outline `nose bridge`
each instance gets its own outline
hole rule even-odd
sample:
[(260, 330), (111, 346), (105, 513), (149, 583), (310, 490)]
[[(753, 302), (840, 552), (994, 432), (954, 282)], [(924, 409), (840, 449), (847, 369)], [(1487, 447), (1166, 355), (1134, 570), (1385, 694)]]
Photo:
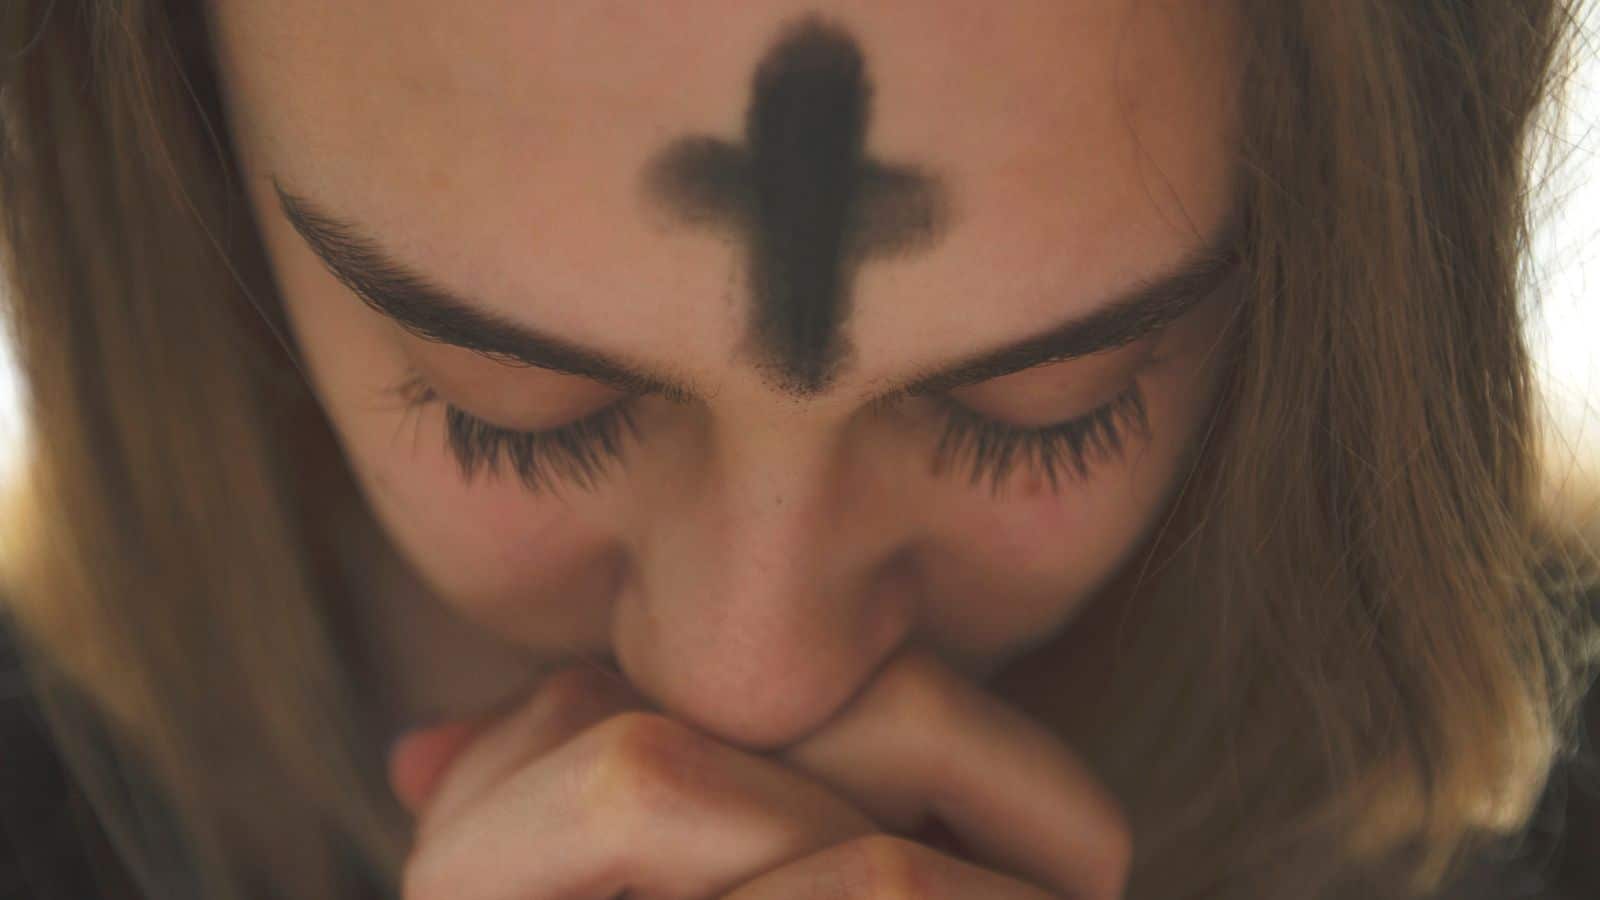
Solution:
[(896, 539), (882, 529), (869, 538), (839, 516), (843, 498), (837, 429), (798, 429), (777, 421), (754, 426), (745, 418), (737, 434), (717, 434), (694, 468), (661, 502), (636, 552), (633, 590), (621, 599), (614, 624), (618, 658), (638, 686), (661, 705), (727, 740), (759, 747), (784, 743), (824, 720), (899, 643), (910, 620), (907, 591), (884, 590), (880, 573)]
[(780, 617), (788, 611), (782, 596), (821, 591), (828, 583), (847, 579), (852, 555), (840, 544), (846, 535), (830, 512), (835, 505), (840, 464), (838, 442), (831, 435), (794, 426), (780, 418), (754, 424), (745, 418), (737, 428), (725, 428), (714, 434), (697, 477), (684, 481), (674, 504), (683, 518), (667, 537), (689, 558), (701, 559), (701, 591), (727, 595), (724, 603), (753, 602), (766, 595), (769, 614)]
[(750, 550), (796, 560), (809, 556), (824, 539), (823, 530), (839, 470), (838, 445), (831, 435), (818, 435), (776, 420), (756, 428), (728, 429), (711, 455), (701, 498), (714, 528), (725, 530), (724, 538), (730, 546), (747, 544)]

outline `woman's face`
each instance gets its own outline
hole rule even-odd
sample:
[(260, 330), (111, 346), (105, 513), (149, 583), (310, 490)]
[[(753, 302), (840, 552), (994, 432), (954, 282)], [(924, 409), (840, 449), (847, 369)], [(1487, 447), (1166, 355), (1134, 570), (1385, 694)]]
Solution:
[[(217, 0), (212, 11), (223, 82), (250, 195), (309, 374), (379, 522), (440, 602), (479, 628), (532, 654), (603, 653), (661, 705), (730, 740), (776, 747), (829, 718), (897, 648), (921, 643), (978, 678), (1059, 633), (1148, 539), (1212, 410), (1232, 281), (1204, 264), (1183, 284), (1141, 293), (1226, 239), (1235, 214), (1231, 166), (1236, 60), (1224, 8), (1201, 0), (1019, 0), (1007, 3), (399, 3)], [(1107, 314), (1131, 298), (1159, 303), (1160, 313)]]

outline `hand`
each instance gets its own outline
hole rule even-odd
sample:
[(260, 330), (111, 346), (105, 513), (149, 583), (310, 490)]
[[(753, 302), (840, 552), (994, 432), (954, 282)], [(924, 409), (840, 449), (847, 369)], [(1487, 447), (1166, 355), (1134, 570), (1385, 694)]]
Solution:
[[(771, 898), (888, 896), (1112, 900), (1121, 894), (1131, 851), (1128, 829), (1115, 803), (1059, 741), (1027, 717), (969, 683), (931, 655), (919, 652), (898, 655), (850, 706), (814, 736), (775, 755), (757, 755), (727, 746), (651, 709), (624, 681), (600, 670), (569, 668), (547, 678), (526, 704), (499, 719), (446, 725), (410, 737), (397, 749), (390, 769), (397, 794), (418, 817), (417, 838), (404, 875), (405, 900), (576, 897)], [(971, 852), (967, 860), (904, 837), (932, 815), (947, 824)]]

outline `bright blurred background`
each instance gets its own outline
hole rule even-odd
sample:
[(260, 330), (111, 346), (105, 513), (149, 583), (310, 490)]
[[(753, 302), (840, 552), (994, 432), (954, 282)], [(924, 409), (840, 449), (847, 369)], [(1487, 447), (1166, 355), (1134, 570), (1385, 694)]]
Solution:
[[(1586, 37), (1565, 123), (1549, 131), (1550, 165), (1541, 166), (1547, 174), (1537, 198), (1540, 223), (1528, 278), (1529, 336), (1538, 358), (1538, 372), (1553, 431), (1548, 435), (1553, 462), (1600, 476), (1600, 2), (1587, 4)], [(0, 329), (0, 484), (9, 481), (27, 436), (17, 380), (5, 332)]]
[(1541, 223), (1535, 238), (1529, 297), (1529, 336), (1538, 358), (1538, 369), (1553, 431), (1549, 436), (1553, 462), (1564, 463), (1600, 479), (1600, 1), (1585, 5), (1584, 38), (1572, 86), (1567, 121), (1552, 134), (1550, 146), (1557, 164), (1538, 198)]

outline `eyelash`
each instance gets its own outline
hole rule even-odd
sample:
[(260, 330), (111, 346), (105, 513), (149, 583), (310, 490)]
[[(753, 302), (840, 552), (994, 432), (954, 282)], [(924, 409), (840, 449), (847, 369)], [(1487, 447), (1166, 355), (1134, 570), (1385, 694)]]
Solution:
[[(934, 398), (945, 424), (933, 458), (936, 473), (944, 471), (952, 462), (966, 465), (970, 484), (976, 486), (987, 477), (992, 494), (997, 491), (1019, 464), (1029, 464), (1044, 476), (1052, 492), (1058, 492), (1063, 479), (1074, 483), (1084, 480), (1095, 465), (1120, 458), (1126, 453), (1128, 428), (1136, 430), (1141, 438), (1149, 436), (1149, 426), (1143, 393), (1135, 380), (1122, 393), (1091, 413), (1060, 423), (1039, 427), (1015, 426), (984, 417), (942, 394)], [(621, 459), (625, 437), (640, 438), (633, 415), (635, 403), (645, 395), (632, 395), (567, 425), (541, 431), (516, 431), (493, 426), (445, 401), (414, 369), (391, 391), (400, 396), (407, 410), (439, 402), (445, 407), (446, 443), (467, 482), (473, 480), (480, 467), (498, 472), (506, 461), (531, 493), (541, 493), (569, 481), (588, 491), (598, 483), (608, 463)]]
[(1127, 450), (1127, 437), (1130, 427), (1143, 439), (1149, 436), (1148, 410), (1137, 380), (1115, 398), (1088, 414), (1058, 424), (1036, 427), (1014, 426), (982, 416), (944, 395), (936, 398), (946, 422), (935, 453), (935, 471), (942, 471), (953, 462), (965, 462), (970, 484), (977, 486), (987, 475), (991, 493), (996, 493), (1018, 464), (1028, 464), (1045, 478), (1053, 493), (1059, 491), (1063, 478), (1073, 483), (1086, 479), (1095, 464), (1120, 459)]
[(492, 425), (443, 400), (416, 370), (391, 390), (402, 398), (405, 408), (412, 409), (439, 402), (444, 408), (447, 446), (467, 481), (472, 481), (481, 467), (498, 472), (507, 461), (527, 489), (536, 494), (555, 488), (560, 482), (571, 482), (588, 491), (597, 484), (608, 462), (620, 459), (625, 437), (638, 438), (639, 432), (633, 417), (633, 406), (642, 395), (632, 395), (567, 425), (540, 431), (515, 431)]

